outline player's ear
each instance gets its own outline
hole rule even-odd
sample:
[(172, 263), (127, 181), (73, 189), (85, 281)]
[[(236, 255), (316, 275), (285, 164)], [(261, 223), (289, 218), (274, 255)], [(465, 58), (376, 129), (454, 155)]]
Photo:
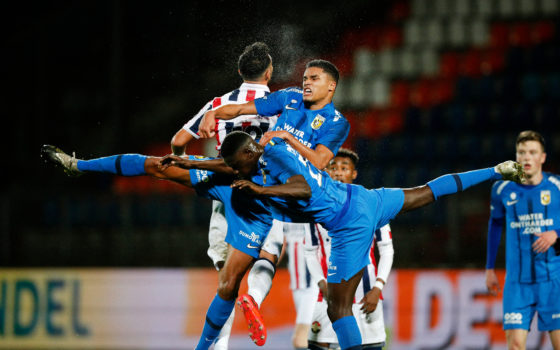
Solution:
[(337, 84), (334, 80), (333, 80), (331, 80), (329, 84), (329, 91), (333, 92), (333, 94), (336, 88)]
[(352, 175), (352, 180), (355, 180), (356, 179), (358, 174), (357, 170), (353, 170)]

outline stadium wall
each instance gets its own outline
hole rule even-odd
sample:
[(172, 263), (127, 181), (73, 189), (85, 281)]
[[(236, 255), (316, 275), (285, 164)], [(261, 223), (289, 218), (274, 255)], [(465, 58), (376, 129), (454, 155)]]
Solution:
[[(0, 269), (0, 349), (166, 349), (193, 348), (202, 328), (206, 309), (214, 295), (217, 282), (217, 273), (211, 269)], [(505, 340), (501, 325), (501, 297), (491, 297), (485, 294), (484, 270), (412, 270), (400, 269), (393, 272), (384, 293), (384, 310), (389, 342), (388, 349), (504, 349)], [(288, 270), (278, 269), (273, 288), (262, 308), (264, 318), (268, 326), (269, 339), (263, 349), (290, 349), (292, 326), (295, 316), (289, 285)], [(235, 320), (230, 349), (250, 349), (255, 347), (248, 339), (243, 319), (238, 315)], [(529, 337), (528, 348), (551, 349), (548, 338), (534, 328)], [(503, 283), (504, 272), (499, 270), (499, 277)], [(244, 281), (242, 293), (247, 289)]]

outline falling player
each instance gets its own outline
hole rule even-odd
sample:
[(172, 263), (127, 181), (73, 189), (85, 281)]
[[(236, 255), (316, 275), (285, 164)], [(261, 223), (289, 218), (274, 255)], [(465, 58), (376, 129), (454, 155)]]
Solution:
[[(342, 349), (360, 349), (362, 341), (359, 329), (352, 313), (353, 298), (364, 268), (368, 263), (368, 252), (373, 240), (372, 229), (384, 226), (399, 213), (422, 207), (446, 195), (456, 193), (487, 180), (509, 178), (521, 181), (524, 173), (517, 163), (509, 161), (492, 168), (488, 168), (462, 173), (445, 175), (430, 182), (426, 185), (409, 189), (380, 189), (368, 190), (358, 185), (344, 184), (331, 180), (329, 176), (316, 168), (285, 142), (280, 142), (264, 147), (258, 144), (246, 133), (234, 132), (227, 136), (222, 145), (222, 155), (225, 162), (241, 180), (236, 180), (231, 186), (245, 191), (249, 195), (254, 195), (268, 199), (273, 206), (276, 218), (283, 216), (293, 221), (321, 223), (328, 231), (332, 238), (332, 247), (328, 270), (328, 314)], [(182, 167), (180, 159), (172, 163)], [(256, 174), (262, 174), (262, 179), (255, 178)]]

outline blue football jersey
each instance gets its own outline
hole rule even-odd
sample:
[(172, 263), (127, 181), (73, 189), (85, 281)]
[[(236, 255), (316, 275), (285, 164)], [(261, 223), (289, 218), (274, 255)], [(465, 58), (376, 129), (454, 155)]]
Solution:
[(259, 162), (261, 179), (253, 178), (253, 181), (267, 186), (284, 184), (290, 177), (302, 174), (311, 188), (311, 198), (303, 200), (297, 200), (274, 197), (270, 199), (275, 208), (280, 211), (275, 211), (275, 217), (281, 221), (302, 222), (317, 222), (321, 223), (332, 220), (335, 214), (339, 212), (345, 204), (347, 199), (347, 185), (337, 181), (332, 180), (326, 172), (319, 170), (284, 141), (273, 144), (269, 144), (265, 147), (265, 151)]
[(259, 115), (268, 116), (281, 114), (276, 123), (275, 130), (285, 130), (289, 132), (302, 143), (310, 148), (315, 149), (318, 144), (322, 144), (331, 150), (335, 154), (347, 138), (350, 128), (348, 121), (340, 112), (335, 109), (332, 103), (327, 104), (325, 107), (319, 110), (310, 110), (305, 108), (303, 100), (302, 90), (297, 88), (289, 88), (274, 92), (267, 96), (254, 100)]
[(538, 254), (533, 251), (532, 244), (538, 238), (535, 234), (547, 231), (560, 229), (560, 180), (557, 176), (547, 173), (543, 173), (543, 179), (539, 185), (523, 185), (508, 181), (498, 181), (493, 185), (491, 197), (491, 218), (498, 219), (505, 219), (506, 245), (506, 278), (511, 281), (526, 283), (531, 283), (547, 281), (552, 277), (560, 277), (560, 257), (553, 246), (547, 252)]
[[(190, 171), (191, 182), (198, 195), (205, 198), (221, 201), (224, 205), (225, 216), (228, 223), (228, 233), (236, 234), (240, 232), (250, 235), (254, 232), (260, 236), (266, 236), (270, 230), (272, 223), (272, 215), (270, 211), (262, 200), (256, 197), (247, 195), (238, 190), (230, 188), (233, 178), (229, 175), (220, 174), (205, 170), (191, 169)], [(202, 160), (211, 158), (205, 158), (189, 156), (189, 159)], [(257, 177), (255, 181), (259, 181)]]

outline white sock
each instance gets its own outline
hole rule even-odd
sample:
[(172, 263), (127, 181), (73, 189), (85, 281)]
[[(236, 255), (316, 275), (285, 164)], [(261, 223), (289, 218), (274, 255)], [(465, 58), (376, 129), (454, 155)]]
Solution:
[(227, 350), (228, 348), (229, 337), (230, 337), (233, 321), (234, 320), (235, 308), (234, 308), (226, 322), (222, 328), (215, 342), (214, 346), (214, 350)]
[(271, 288), (272, 284), (272, 280), (274, 276), (275, 272), (275, 267), (272, 262), (267, 259), (261, 258), (256, 261), (253, 266), (249, 273), (248, 280), (248, 294), (253, 298), (260, 308), (261, 303), (268, 294)]

